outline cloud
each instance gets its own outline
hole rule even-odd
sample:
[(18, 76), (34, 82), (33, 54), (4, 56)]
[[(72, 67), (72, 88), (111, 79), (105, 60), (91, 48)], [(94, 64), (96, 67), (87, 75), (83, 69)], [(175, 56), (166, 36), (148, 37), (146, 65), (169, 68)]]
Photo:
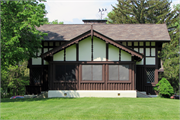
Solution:
[[(108, 12), (104, 12), (103, 18), (107, 17), (107, 13), (111, 11), (112, 11), (112, 4), (114, 7), (118, 3), (117, 0), (47, 0), (47, 2), (44, 2), (47, 12), (48, 12), (46, 16), (49, 20), (50, 21), (56, 20), (64, 22), (64, 24), (83, 24), (82, 19), (100, 19), (101, 17), (99, 10), (99, 9), (106, 8)], [(179, 0), (172, 0), (171, 8), (173, 9), (173, 5), (175, 4), (179, 4), (180, 2)]]
[(72, 23), (77, 22), (80, 24), (84, 23), (80, 21), (82, 21), (82, 19), (99, 19), (101, 18), (99, 10), (99, 8), (105, 8), (109, 11), (105, 12), (104, 13), (103, 18), (107, 16), (107, 12), (110, 12), (112, 9), (111, 4), (116, 2), (116, 0), (82, 0), (73, 0), (75, 1), (69, 0), (64, 1), (62, 0), (47, 0), (47, 2), (45, 2), (46, 9), (48, 13), (47, 13), (46, 17), (48, 17), (50, 22), (51, 21), (58, 19), (58, 21), (62, 21), (66, 24), (68, 24)]

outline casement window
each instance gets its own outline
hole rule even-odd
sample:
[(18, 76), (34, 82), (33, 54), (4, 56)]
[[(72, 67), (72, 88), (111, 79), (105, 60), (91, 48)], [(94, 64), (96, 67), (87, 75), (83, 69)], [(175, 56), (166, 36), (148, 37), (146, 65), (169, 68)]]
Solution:
[(129, 65), (109, 65), (109, 80), (112, 81), (110, 80), (117, 81), (128, 81), (129, 79)]
[(151, 83), (155, 81), (154, 80), (155, 68), (146, 68), (146, 79), (147, 83)]
[(146, 56), (155, 56), (155, 51), (156, 53), (155, 49), (156, 48), (146, 48)]
[(87, 80), (92, 81), (101, 81), (102, 79), (102, 65), (82, 65), (82, 80), (85, 81), (89, 81)]
[(76, 65), (55, 65), (55, 81), (75, 81), (76, 79)]
[(33, 68), (31, 68), (31, 81), (32, 81), (34, 85), (39, 85), (40, 83), (42, 72), (42, 68), (37, 67), (39, 68), (35, 67)]

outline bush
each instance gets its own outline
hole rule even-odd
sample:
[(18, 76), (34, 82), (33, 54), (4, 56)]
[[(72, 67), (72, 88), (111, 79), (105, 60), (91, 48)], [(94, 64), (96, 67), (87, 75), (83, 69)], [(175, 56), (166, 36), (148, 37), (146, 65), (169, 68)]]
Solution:
[(169, 82), (166, 78), (162, 78), (158, 83), (157, 85), (156, 83), (156, 85), (153, 89), (158, 92), (161, 97), (163, 97), (168, 98), (174, 94), (173, 88)]

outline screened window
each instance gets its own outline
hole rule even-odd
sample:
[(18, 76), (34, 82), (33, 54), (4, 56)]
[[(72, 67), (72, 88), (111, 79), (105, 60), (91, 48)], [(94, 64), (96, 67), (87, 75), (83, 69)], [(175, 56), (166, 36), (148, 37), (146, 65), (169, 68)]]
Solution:
[(41, 77), (42, 73), (42, 68), (39, 68), (35, 67), (37, 68), (32, 68), (31, 71), (31, 78), (34, 84), (40, 84)]
[(116, 80), (114, 81), (120, 80), (124, 81), (125, 80), (129, 80), (129, 65), (109, 65), (109, 80)]
[(92, 80), (97, 81), (102, 80), (102, 65), (82, 65), (82, 80)]
[(55, 68), (55, 80), (58, 81), (74, 81), (76, 78), (76, 72), (75, 74), (76, 65), (56, 65)]
[(154, 82), (154, 76), (155, 68), (146, 68), (146, 75), (147, 83), (151, 83)]

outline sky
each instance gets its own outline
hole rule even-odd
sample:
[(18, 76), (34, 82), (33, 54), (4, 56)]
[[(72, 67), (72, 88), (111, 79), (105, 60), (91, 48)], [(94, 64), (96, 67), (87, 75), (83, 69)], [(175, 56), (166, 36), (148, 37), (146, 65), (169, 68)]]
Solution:
[[(112, 4), (114, 7), (118, 3), (117, 0), (45, 0), (48, 2), (44, 2), (46, 9), (47, 13), (46, 16), (49, 20), (51, 22), (54, 20), (56, 20), (64, 22), (64, 24), (83, 24), (82, 20), (85, 19), (101, 19), (101, 12), (99, 12), (99, 9), (102, 9), (101, 10), (106, 8), (107, 10), (108, 11), (104, 11), (103, 14), (102, 18), (108, 17), (107, 16), (108, 12), (112, 11)], [(174, 4), (180, 4), (180, 0), (172, 0), (171, 8)]]

